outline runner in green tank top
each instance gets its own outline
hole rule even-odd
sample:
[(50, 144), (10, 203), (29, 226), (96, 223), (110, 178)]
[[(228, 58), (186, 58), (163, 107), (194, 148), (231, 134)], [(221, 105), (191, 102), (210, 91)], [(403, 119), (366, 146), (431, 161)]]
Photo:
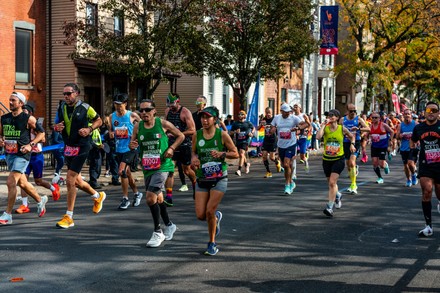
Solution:
[(227, 166), (225, 159), (234, 159), (238, 158), (238, 151), (228, 133), (217, 128), (216, 124), (219, 114), (217, 107), (206, 107), (201, 113), (202, 129), (198, 130), (192, 141), (192, 157), (191, 164), (192, 168), (196, 170), (197, 180), (195, 196), (195, 205), (196, 215), (199, 220), (207, 221), (209, 238), (208, 247), (204, 254), (207, 255), (215, 255), (219, 251), (214, 238), (220, 233), (220, 222), (222, 218), (222, 214), (217, 208), (227, 188)]
[(340, 117), (340, 112), (335, 109), (329, 111), (328, 118), (322, 123), (321, 128), (318, 132), (316, 137), (319, 141), (322, 137), (324, 141), (323, 166), (324, 172), (327, 178), (329, 188), (328, 197), (328, 202), (323, 212), (327, 217), (333, 217), (333, 207), (341, 208), (342, 203), (341, 199), (342, 195), (338, 191), (338, 187), (337, 182), (341, 173), (344, 169), (345, 165), (344, 159), (345, 161), (343, 145), (344, 135), (351, 141), (350, 149), (351, 153), (356, 151), (355, 145), (355, 138), (349, 130), (343, 126), (338, 124), (338, 121)]
[[(139, 147), (140, 156), (143, 170), (146, 189), (146, 200), (152, 214), (154, 225), (154, 231), (151, 238), (146, 245), (149, 247), (159, 247), (164, 240), (171, 240), (176, 229), (176, 225), (172, 223), (169, 218), (162, 191), (164, 184), (169, 172), (174, 171), (174, 165), (171, 159), (176, 148), (181, 144), (184, 139), (184, 135), (172, 124), (165, 120), (155, 117), (156, 111), (154, 102), (151, 100), (142, 100), (140, 104), (140, 117), (142, 121), (134, 126), (132, 137), (129, 145), (130, 149), (135, 149)], [(171, 133), (176, 139), (172, 145), (168, 145), (168, 141), (167, 132)], [(161, 228), (160, 222), (161, 217), (166, 227)]]

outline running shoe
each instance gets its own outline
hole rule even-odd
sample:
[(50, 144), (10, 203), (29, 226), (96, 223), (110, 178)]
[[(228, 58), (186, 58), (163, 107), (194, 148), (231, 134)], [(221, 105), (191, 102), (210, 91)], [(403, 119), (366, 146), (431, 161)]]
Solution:
[(48, 197), (44, 195), (45, 196), (41, 196), (41, 200), (38, 204), (37, 202), (37, 215), (40, 217), (44, 216), (44, 215), (46, 212), (45, 204), (47, 203), (48, 199)]
[(407, 187), (411, 187), (412, 185), (412, 181), (409, 179), (408, 179), (405, 186)]
[(60, 180), (61, 176), (60, 178), (60, 174), (56, 173), (54, 173), (54, 176), (52, 180), (52, 184), (56, 183), (58, 184)]
[(308, 174), (310, 170), (309, 165), (307, 160), (305, 163), (305, 173)]
[(277, 171), (278, 173), (282, 172), (282, 167), (280, 161), (278, 161), (278, 164), (276, 164)]
[(208, 245), (207, 250), (203, 253), (206, 255), (213, 256), (217, 254), (219, 250), (217, 247), (216, 243), (212, 242), (209, 242)]
[(377, 184), (383, 184), (384, 182), (383, 178), (378, 178), (376, 181)]
[(368, 156), (366, 155), (361, 158), (361, 162), (366, 163), (368, 160)]
[(52, 197), (54, 201), (57, 201), (60, 197), (60, 187), (57, 183), (53, 183), (52, 185), (55, 189), (56, 190), (52, 191)]
[(387, 157), (390, 162), (392, 159), (392, 155), (389, 151), (388, 153), (388, 156)]
[(252, 164), (248, 163), (247, 164), (245, 168), (245, 173), (248, 174), (250, 170), (250, 165)]
[(135, 208), (136, 207), (140, 205), (143, 194), (140, 192), (138, 192), (134, 194), (134, 196), (132, 204)]
[(108, 169), (105, 173), (105, 177), (107, 178), (111, 177), (110, 171)]
[(349, 188), (346, 190), (350, 192), (348, 193), (354, 194), (352, 195), (357, 195), (357, 185), (355, 184), (351, 184)]
[(163, 233), (165, 236), (165, 240), (167, 241), (172, 240), (173, 236), (173, 235), (177, 229), (177, 227), (176, 225), (172, 223), (170, 226), (165, 226), (163, 229)]
[(220, 211), (216, 211), (215, 216), (216, 214), (216, 235), (217, 237), (220, 233), (220, 225), (222, 218), (222, 213)]
[(396, 156), (396, 153), (397, 155), (395, 148), (392, 153), (392, 156)]
[(433, 230), (429, 225), (425, 225), (427, 226), (423, 229), (419, 231), (418, 236), (421, 237), (431, 237), (433, 234)]
[(1, 225), (5, 225), (12, 224), (12, 215), (8, 214), (5, 211), (1, 217), (0, 215), (0, 223)]
[(180, 193), (181, 192), (185, 192), (189, 190), (187, 185), (185, 184), (183, 185), (179, 188)]
[(327, 205), (326, 207), (323, 211), (324, 214), (329, 217), (333, 217), (333, 209), (328, 207)]
[(118, 207), (119, 210), (126, 210), (130, 205), (129, 199), (124, 197), (123, 197), (119, 206)]
[(414, 173), (413, 175), (412, 173), (411, 180), (412, 185), (417, 185), (418, 181), (417, 177), (417, 173)]
[(99, 197), (95, 199), (94, 200), (93, 212), (97, 214), (98, 213), (102, 210), (104, 200), (106, 199), (106, 193), (104, 192), (99, 192)]
[(291, 193), (291, 191), (290, 184), (286, 184), (285, 187), (284, 194), (290, 195)]
[(167, 206), (172, 207), (173, 205), (173, 203), (172, 196), (165, 196), (164, 201), (164, 202)]
[(296, 187), (296, 184), (293, 180), (290, 185), (290, 193), (294, 193), (293, 192)]
[(165, 234), (164, 236), (163, 232), (153, 232), (152, 236), (148, 242), (147, 242), (146, 246), (149, 247), (159, 247), (164, 240), (165, 240)]
[(64, 215), (62, 219), (58, 222), (57, 221), (56, 227), (60, 228), (67, 229), (71, 227), (74, 227), (74, 223), (73, 219), (68, 216), (69, 215)]
[(22, 205), (17, 209), (16, 208), (15, 213), (21, 214), (25, 213), (29, 213), (30, 212), (30, 208), (28, 206)]
[(387, 162), (384, 168), (384, 172), (387, 176), (390, 172), (390, 171), (388, 163)]
[(296, 174), (294, 174), (292, 175), (292, 179), (294, 182), (298, 179), (297, 178)]
[(236, 175), (241, 176), (241, 171), (239, 170), (238, 169), (235, 173)]
[(341, 201), (342, 195), (339, 191), (336, 194), (335, 205), (336, 209), (340, 209), (342, 205), (342, 199)]
[(266, 172), (266, 176), (265, 174), (264, 178), (272, 178), (272, 173), (270, 172)]

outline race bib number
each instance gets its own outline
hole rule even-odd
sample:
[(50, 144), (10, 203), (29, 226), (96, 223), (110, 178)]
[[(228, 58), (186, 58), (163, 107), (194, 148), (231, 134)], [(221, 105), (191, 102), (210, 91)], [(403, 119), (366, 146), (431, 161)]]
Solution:
[(292, 134), (290, 130), (288, 131), (280, 131), (279, 135), (280, 139), (290, 139), (292, 138)]
[(18, 153), (18, 142), (15, 140), (5, 140), (5, 152), (8, 154), (14, 154)]
[(247, 137), (246, 132), (239, 132), (237, 138), (239, 140), (245, 140)]
[(66, 146), (64, 151), (64, 155), (67, 157), (73, 157), (78, 156), (80, 149), (80, 147), (78, 147)]
[(430, 150), (425, 150), (425, 156), (427, 164), (438, 163), (440, 162), (440, 150), (438, 149), (434, 149)]
[(127, 127), (116, 127), (115, 130), (115, 135), (116, 139), (125, 139), (129, 138), (129, 132)]
[(330, 142), (326, 144), (325, 149), (325, 154), (328, 156), (337, 156), (341, 148), (340, 144), (337, 142)]
[(156, 170), (160, 169), (161, 166), (161, 162), (160, 155), (148, 154), (144, 154), (142, 158), (142, 163), (144, 170)]
[(412, 136), (412, 132), (405, 132), (403, 133), (402, 134), (402, 139), (405, 140), (410, 140)]
[(222, 163), (220, 162), (209, 162), (202, 165), (202, 171), (204, 178), (208, 179), (215, 178), (219, 178), (223, 177), (222, 167)]
[(378, 134), (371, 134), (370, 137), (371, 137), (371, 141), (374, 142), (379, 142), (380, 140), (380, 135)]

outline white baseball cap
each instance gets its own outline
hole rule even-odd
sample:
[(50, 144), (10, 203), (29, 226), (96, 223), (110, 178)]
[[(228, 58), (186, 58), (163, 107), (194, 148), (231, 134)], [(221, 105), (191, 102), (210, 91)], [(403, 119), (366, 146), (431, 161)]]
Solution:
[(291, 112), (292, 111), (291, 107), (287, 104), (286, 103), (281, 106), (281, 111), (287, 112)]
[(26, 104), (26, 98), (22, 93), (18, 92), (12, 92), (11, 96), (15, 96), (16, 97), (21, 101), (22, 101), (23, 104)]

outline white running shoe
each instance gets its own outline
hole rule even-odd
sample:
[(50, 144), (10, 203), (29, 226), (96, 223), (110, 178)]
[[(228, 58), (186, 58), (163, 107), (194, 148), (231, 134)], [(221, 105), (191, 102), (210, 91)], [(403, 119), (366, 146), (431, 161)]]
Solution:
[(248, 174), (250, 170), (250, 165), (252, 164), (248, 163), (247, 164), (245, 168), (245, 173)]
[(335, 204), (335, 208), (338, 209), (340, 209), (342, 205), (342, 199), (341, 201), (342, 195), (339, 191), (336, 194)]
[(165, 240), (165, 236), (163, 232), (153, 232), (152, 236), (148, 242), (147, 242), (146, 246), (149, 247), (159, 247), (164, 240)]
[(424, 229), (420, 230), (418, 236), (421, 237), (431, 237), (433, 234), (433, 229), (428, 225), (426, 225), (426, 227)]
[(239, 170), (238, 169), (235, 173), (236, 175), (241, 176), (241, 171)]
[(163, 233), (165, 236), (165, 240), (169, 241), (170, 240), (173, 238), (173, 235), (177, 229), (177, 226), (174, 224), (169, 225), (171, 226), (165, 226), (163, 229)]
[(181, 192), (185, 192), (188, 191), (188, 186), (185, 184), (180, 187), (182, 188), (179, 188), (180, 193)]
[(292, 185), (289, 184), (285, 185), (284, 195), (285, 194), (290, 195), (291, 193), (291, 187), (290, 186)]
[(0, 215), (0, 223), (1, 225), (5, 225), (12, 224), (12, 215), (8, 214), (5, 211), (1, 217)]

